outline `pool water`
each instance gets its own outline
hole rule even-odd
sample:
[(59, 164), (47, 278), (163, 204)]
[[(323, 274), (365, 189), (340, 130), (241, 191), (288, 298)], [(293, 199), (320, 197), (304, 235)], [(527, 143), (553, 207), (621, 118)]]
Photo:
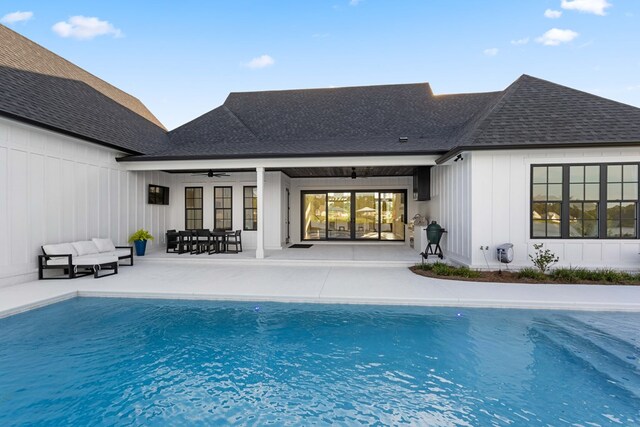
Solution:
[(216, 424), (285, 425), (333, 424), (393, 424), (470, 426), (501, 425), (628, 425), (640, 423), (640, 338), (637, 327), (640, 314), (509, 310), (259, 303), (236, 303), (90, 298), (78, 298), (0, 320), (0, 425), (212, 425)]

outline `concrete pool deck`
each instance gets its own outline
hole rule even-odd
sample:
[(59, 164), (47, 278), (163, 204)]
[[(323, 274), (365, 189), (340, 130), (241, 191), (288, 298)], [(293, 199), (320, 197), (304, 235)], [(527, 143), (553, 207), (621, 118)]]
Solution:
[(413, 274), (405, 267), (382, 266), (378, 267), (346, 266), (319, 263), (303, 265), (248, 265), (196, 262), (177, 260), (147, 260), (138, 258), (134, 267), (122, 266), (118, 275), (95, 280), (90, 276), (72, 280), (36, 281), (0, 288), (0, 318), (74, 297), (119, 297), (293, 302), (473, 307), (623, 311), (640, 311), (640, 287), (629, 286), (509, 284), (466, 282), (427, 278)]

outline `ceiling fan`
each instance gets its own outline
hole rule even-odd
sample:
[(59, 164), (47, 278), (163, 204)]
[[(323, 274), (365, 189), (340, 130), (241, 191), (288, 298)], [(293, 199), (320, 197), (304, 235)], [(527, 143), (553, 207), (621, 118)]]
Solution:
[(191, 175), (194, 176), (206, 176), (210, 178), (217, 177), (225, 177), (230, 175), (224, 172), (215, 172), (212, 170), (207, 171), (209, 172), (203, 173), (196, 173)]

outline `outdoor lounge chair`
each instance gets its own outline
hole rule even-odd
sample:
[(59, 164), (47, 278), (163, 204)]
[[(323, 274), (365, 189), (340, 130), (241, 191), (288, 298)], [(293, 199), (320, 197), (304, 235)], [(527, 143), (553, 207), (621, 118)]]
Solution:
[(179, 236), (178, 232), (174, 229), (172, 230), (167, 230), (166, 235), (166, 245), (167, 243), (166, 253), (174, 253), (179, 252)]
[[(71, 279), (88, 275), (93, 274), (95, 278), (100, 278), (116, 274), (118, 273), (118, 257), (114, 254), (100, 254), (94, 244), (89, 241), (84, 242), (74, 242), (74, 244), (66, 243), (54, 245), (46, 245), (42, 246), (43, 255), (38, 255), (38, 276), (40, 280), (57, 279)], [(50, 270), (52, 269), (65, 271), (63, 276), (49, 277), (45, 277), (44, 270)], [(111, 273), (99, 275), (101, 271), (112, 271)]]

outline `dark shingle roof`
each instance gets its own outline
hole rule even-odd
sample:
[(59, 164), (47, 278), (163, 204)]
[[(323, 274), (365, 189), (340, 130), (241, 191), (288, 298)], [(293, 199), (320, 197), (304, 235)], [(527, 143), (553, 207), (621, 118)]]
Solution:
[[(523, 75), (505, 90), (498, 92), (444, 95), (433, 95), (428, 84), (415, 84), (302, 90), (238, 93), (230, 94), (223, 106), (169, 133), (171, 147), (137, 158), (150, 160), (180, 157), (222, 158), (230, 157), (403, 154), (418, 153), (445, 154), (444, 159), (457, 151), (481, 148), (495, 148), (640, 143), (640, 109), (529, 76)], [(398, 143), (399, 136), (409, 137), (408, 143)]]
[[(357, 154), (440, 153), (450, 148), (459, 128), (499, 95), (498, 93), (434, 96), (428, 84), (414, 84), (242, 93), (231, 93), (222, 106), (169, 133), (171, 147), (143, 157), (157, 159), (192, 155), (211, 158), (304, 155), (348, 155)], [(408, 142), (400, 143), (398, 137), (408, 137)]]
[(27, 39), (0, 25), (0, 114), (46, 127), (61, 132), (135, 153), (148, 153), (167, 147), (168, 141), (165, 129), (140, 101), (112, 86)]
[(640, 142), (640, 108), (634, 107), (526, 75), (523, 75), (504, 91), (504, 95), (499, 100), (471, 131), (461, 137), (458, 146), (489, 146), (611, 143)]

